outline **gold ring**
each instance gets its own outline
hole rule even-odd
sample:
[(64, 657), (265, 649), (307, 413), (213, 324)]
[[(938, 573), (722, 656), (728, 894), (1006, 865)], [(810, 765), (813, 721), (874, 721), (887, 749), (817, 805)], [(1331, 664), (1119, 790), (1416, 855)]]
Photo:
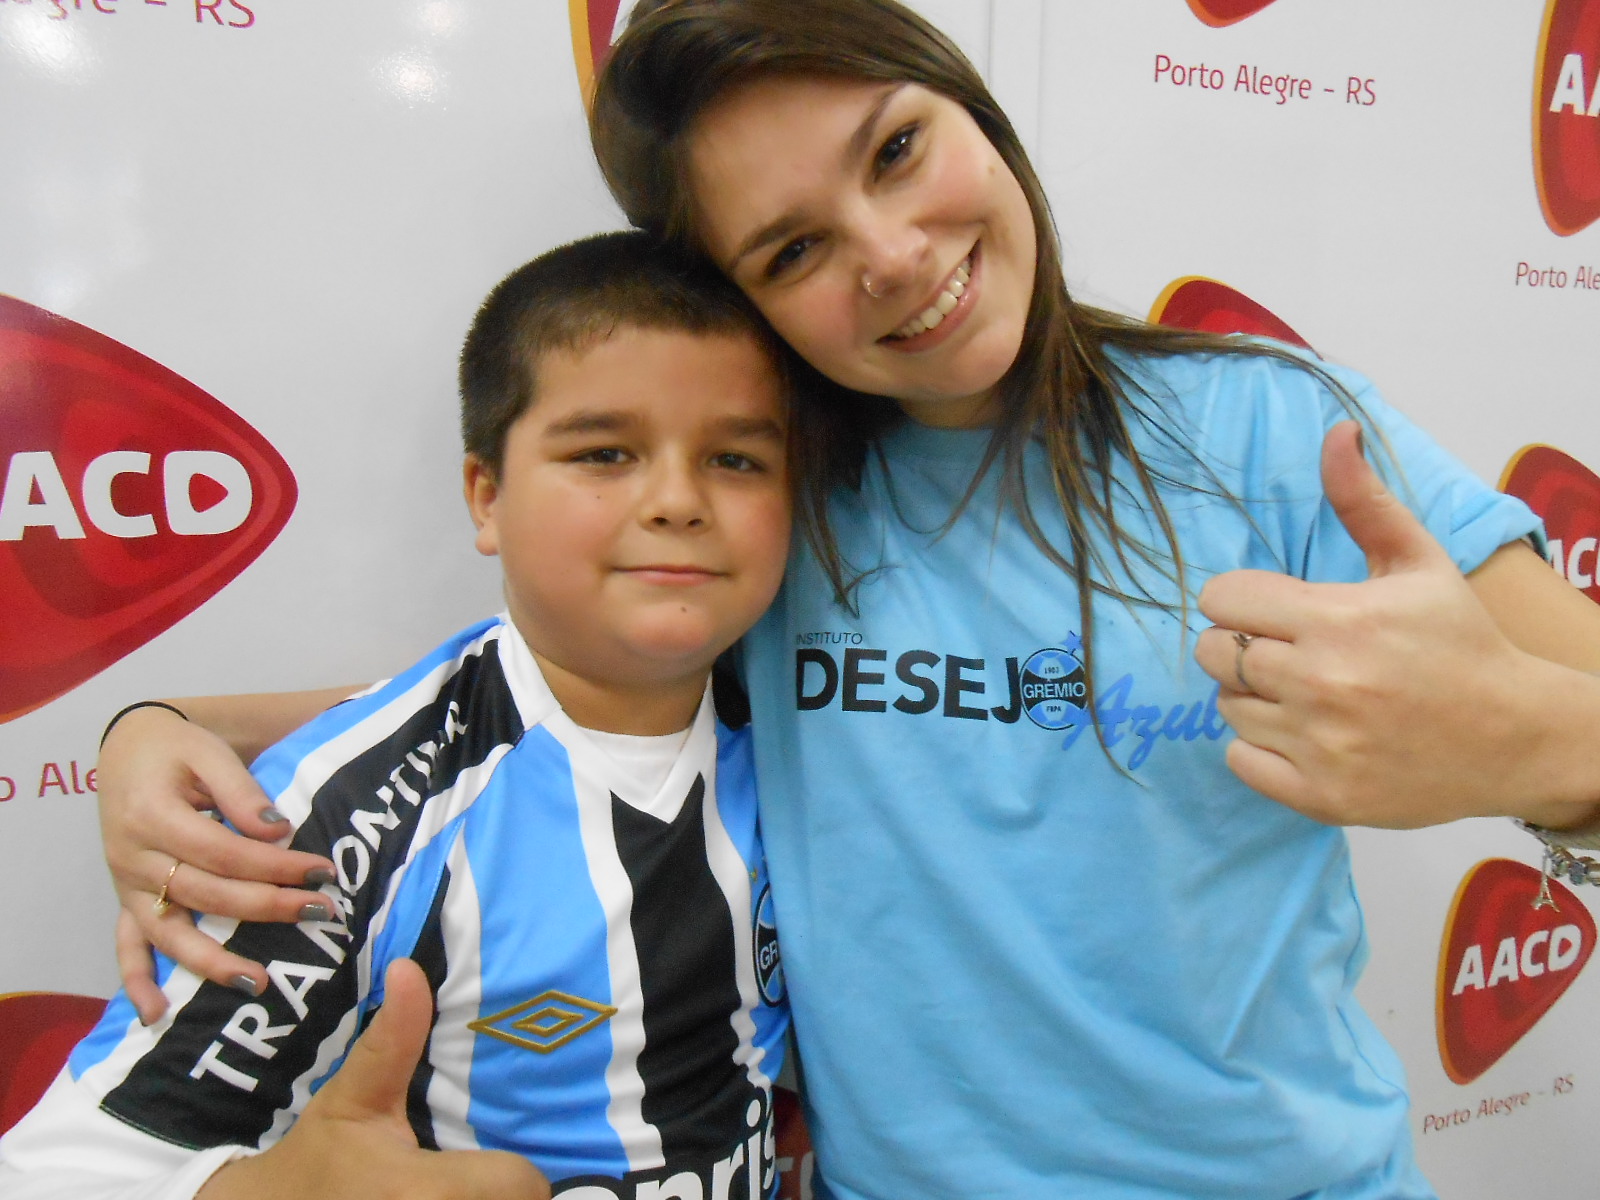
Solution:
[(168, 894), (170, 885), (182, 861), (175, 860), (152, 904), (155, 915), (159, 917), (165, 914), (172, 905)]
[(1235, 663), (1235, 674), (1241, 690), (1248, 693), (1254, 691), (1244, 673), (1243, 666), (1245, 652), (1257, 636), (1239, 631), (1234, 631), (1233, 637), (1237, 647)]

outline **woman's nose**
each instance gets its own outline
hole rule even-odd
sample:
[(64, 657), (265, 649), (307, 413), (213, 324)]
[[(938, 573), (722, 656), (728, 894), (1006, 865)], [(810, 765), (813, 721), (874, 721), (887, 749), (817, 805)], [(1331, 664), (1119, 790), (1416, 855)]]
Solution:
[(884, 298), (916, 280), (926, 261), (930, 247), (925, 233), (916, 225), (889, 213), (871, 214), (862, 221), (858, 234), (860, 283), (864, 292), (874, 299)]

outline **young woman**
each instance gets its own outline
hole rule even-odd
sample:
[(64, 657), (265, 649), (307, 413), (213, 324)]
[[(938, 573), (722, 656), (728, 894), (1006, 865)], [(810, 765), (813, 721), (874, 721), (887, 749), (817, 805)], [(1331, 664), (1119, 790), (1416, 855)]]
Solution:
[[(1411, 825), (1503, 813), (1565, 829), (1594, 819), (1600, 767), (1584, 749), (1600, 710), (1600, 616), (1520, 541), (1536, 524), (1522, 506), (1487, 489), (1380, 402), (1363, 380), (1267, 344), (1154, 329), (1071, 301), (1042, 190), (1005, 116), (949, 41), (891, 0), (645, 0), (598, 83), (594, 140), (603, 171), (631, 220), (709, 256), (746, 291), (795, 352), (805, 393), (795, 446), (804, 539), (778, 603), (744, 645), (771, 866), (820, 1171), (832, 1196), (1371, 1198), (1432, 1196), (1412, 1161), (1400, 1064), (1350, 997), (1365, 950), (1341, 824)], [(207, 946), (179, 912), (154, 920), (151, 899), (286, 920), (313, 896), (228, 877), (295, 883), (318, 861), (231, 837), (172, 799), (180, 791), (266, 839), (247, 779), (216, 738), (162, 710), (139, 710), (116, 728), (100, 768), (109, 850), (126, 902), (149, 938), (215, 977), (262, 986), (261, 969)], [(208, 702), (197, 715), (247, 750), (318, 701)], [(1367, 466), (1357, 414), (1375, 458), (1394, 463), (1402, 504)]]

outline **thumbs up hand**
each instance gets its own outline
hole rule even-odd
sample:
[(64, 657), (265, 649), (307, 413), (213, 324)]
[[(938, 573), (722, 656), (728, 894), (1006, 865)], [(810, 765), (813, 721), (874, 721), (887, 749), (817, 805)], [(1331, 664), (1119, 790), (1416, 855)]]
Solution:
[[(1519, 725), (1517, 700), (1540, 686), (1539, 673), (1552, 665), (1521, 652), (1505, 637), (1444, 548), (1384, 485), (1363, 457), (1359, 426), (1347, 421), (1328, 431), (1321, 464), (1325, 493), (1338, 518), (1367, 558), (1369, 579), (1355, 584), (1313, 583), (1267, 571), (1237, 570), (1213, 577), (1200, 592), (1199, 608), (1215, 624), (1197, 640), (1196, 660), (1221, 686), (1219, 710), (1238, 735), (1227, 751), (1228, 765), (1248, 786), (1321, 822), (1403, 828), (1511, 811), (1519, 800), (1513, 770), (1523, 769), (1535, 733)], [(1235, 634), (1253, 635), (1242, 646)]]
[(431, 1152), (419, 1148), (406, 1117), (407, 1089), (428, 1037), (433, 1013), (431, 993), (420, 967), (407, 959), (391, 964), (385, 979), (385, 1001), (338, 1071), (315, 1095), (283, 1140), (258, 1156), (236, 1160), (216, 1172), (197, 1194), (197, 1200), (301, 1200), (309, 1195), (325, 1200), (546, 1200), (552, 1194), (543, 1176), (520, 1155), (498, 1151)]

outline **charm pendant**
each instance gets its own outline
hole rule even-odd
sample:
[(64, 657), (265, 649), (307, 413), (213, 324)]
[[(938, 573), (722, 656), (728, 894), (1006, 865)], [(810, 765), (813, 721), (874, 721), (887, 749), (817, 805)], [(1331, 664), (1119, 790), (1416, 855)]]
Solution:
[(1539, 894), (1533, 902), (1532, 907), (1535, 911), (1547, 907), (1559, 913), (1560, 910), (1551, 893), (1549, 886), (1554, 864), (1554, 856), (1550, 848), (1546, 845), (1541, 868), (1541, 882)]

